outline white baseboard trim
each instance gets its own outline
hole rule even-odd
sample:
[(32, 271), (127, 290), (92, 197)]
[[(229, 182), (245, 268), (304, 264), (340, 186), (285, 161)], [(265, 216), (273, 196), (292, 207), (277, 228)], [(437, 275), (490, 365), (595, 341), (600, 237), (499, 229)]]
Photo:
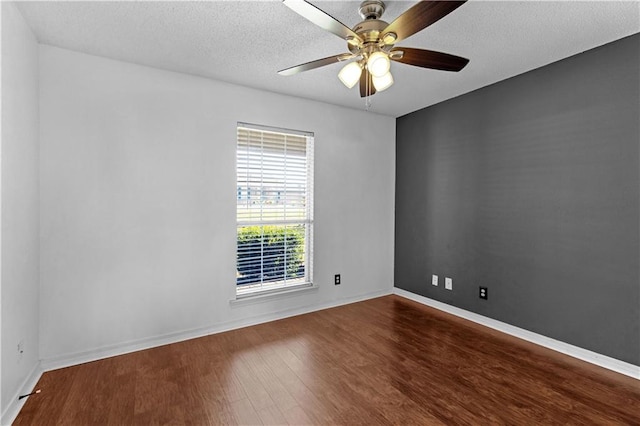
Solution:
[(28, 398), (18, 400), (19, 396), (33, 392), (34, 389), (43, 372), (39, 361), (35, 365), (15, 394), (8, 405), (1, 414), (0, 423), (3, 426), (10, 426), (16, 418), (22, 407)]
[(217, 324), (212, 326), (172, 333), (123, 343), (65, 355), (44, 359), (40, 362), (43, 371), (49, 371), (129, 353), (209, 335), (219, 333), (281, 319), (370, 299), (392, 294), (391, 288), (372, 292), (327, 302), (290, 309), (282, 310), (270, 313)]
[(496, 320), (422, 296), (394, 287), (393, 292), (395, 294), (417, 302), (488, 327), (513, 336), (576, 358), (636, 379), (640, 381), (640, 366), (635, 365), (560, 341)]

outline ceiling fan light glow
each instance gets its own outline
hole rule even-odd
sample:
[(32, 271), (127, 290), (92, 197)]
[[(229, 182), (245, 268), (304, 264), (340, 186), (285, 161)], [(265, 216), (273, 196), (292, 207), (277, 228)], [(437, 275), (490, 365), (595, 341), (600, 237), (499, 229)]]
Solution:
[(352, 88), (359, 81), (362, 71), (362, 69), (358, 62), (351, 62), (343, 67), (339, 73), (338, 76), (342, 83), (348, 88)]
[(374, 76), (372, 77), (374, 88), (375, 86), (376, 91), (380, 92), (390, 87), (394, 82), (393, 78), (390, 72), (387, 72), (387, 73), (380, 77)]
[(367, 67), (372, 76), (377, 77), (381, 77), (388, 73), (390, 68), (390, 61), (386, 53), (378, 51), (370, 55), (367, 61)]

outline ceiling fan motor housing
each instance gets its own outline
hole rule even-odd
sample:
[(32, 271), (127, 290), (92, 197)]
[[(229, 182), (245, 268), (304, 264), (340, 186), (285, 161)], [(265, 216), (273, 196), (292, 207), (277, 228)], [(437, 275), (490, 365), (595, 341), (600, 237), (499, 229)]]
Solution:
[[(361, 37), (363, 41), (363, 45), (372, 44), (378, 44), (380, 41), (381, 31), (385, 29), (389, 25), (387, 22), (377, 19), (368, 19), (370, 20), (365, 20), (357, 24), (352, 30)], [(348, 44), (348, 49), (353, 53), (357, 53), (360, 48), (361, 47)]]
[(362, 19), (379, 19), (384, 12), (386, 7), (383, 1), (379, 0), (365, 0), (360, 4), (359, 9), (359, 13)]

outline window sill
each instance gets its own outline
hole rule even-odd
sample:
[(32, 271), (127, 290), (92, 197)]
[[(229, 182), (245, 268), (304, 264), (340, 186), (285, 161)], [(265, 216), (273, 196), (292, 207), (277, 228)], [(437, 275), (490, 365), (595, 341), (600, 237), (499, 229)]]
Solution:
[(253, 294), (243, 295), (230, 300), (229, 302), (231, 306), (236, 306), (248, 304), (259, 303), (265, 301), (291, 296), (298, 295), (301, 293), (312, 291), (316, 291), (319, 287), (314, 284), (306, 284), (287, 289), (264, 292), (257, 292)]

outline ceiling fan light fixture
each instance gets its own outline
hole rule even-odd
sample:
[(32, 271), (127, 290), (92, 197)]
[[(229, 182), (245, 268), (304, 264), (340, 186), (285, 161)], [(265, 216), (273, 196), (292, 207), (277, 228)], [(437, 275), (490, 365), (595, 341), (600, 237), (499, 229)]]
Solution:
[(396, 40), (397, 38), (397, 34), (393, 32), (388, 32), (390, 33), (386, 33), (382, 38), (382, 42), (383, 40), (384, 44), (389, 45), (393, 44)]
[(362, 68), (358, 62), (351, 62), (343, 67), (339, 73), (338, 77), (343, 84), (348, 88), (354, 87), (356, 83), (358, 83), (362, 72)]
[(423, 30), (448, 15), (467, 1), (448, 1), (422, 0), (394, 19), (391, 24), (380, 19), (386, 8), (384, 0), (362, 0), (358, 10), (363, 20), (351, 29), (307, 0), (282, 0), (285, 5), (308, 21), (346, 41), (349, 52), (305, 63), (278, 71), (282, 75), (291, 75), (340, 62), (350, 61), (337, 73), (340, 80), (348, 89), (360, 83), (360, 96), (365, 99), (367, 110), (371, 104), (370, 97), (376, 93), (388, 89), (394, 82), (390, 69), (392, 60), (404, 64), (423, 68), (458, 72), (468, 64), (468, 59), (445, 53), (415, 48), (398, 48), (393, 45)]
[(389, 54), (390, 59), (397, 60), (402, 59), (404, 55), (404, 51), (396, 50), (395, 51), (391, 51)]
[(386, 53), (380, 51), (376, 51), (370, 55), (367, 61), (367, 67), (372, 76), (377, 77), (381, 77), (388, 73), (390, 68), (390, 61)]
[(346, 40), (348, 44), (353, 46), (357, 46), (360, 44), (361, 40), (353, 36), (350, 35), (346, 37)]
[(394, 82), (392, 75), (390, 72), (388, 72), (382, 76), (378, 77), (376, 76), (372, 76), (373, 84), (377, 92), (380, 92), (385, 90), (391, 86)]

